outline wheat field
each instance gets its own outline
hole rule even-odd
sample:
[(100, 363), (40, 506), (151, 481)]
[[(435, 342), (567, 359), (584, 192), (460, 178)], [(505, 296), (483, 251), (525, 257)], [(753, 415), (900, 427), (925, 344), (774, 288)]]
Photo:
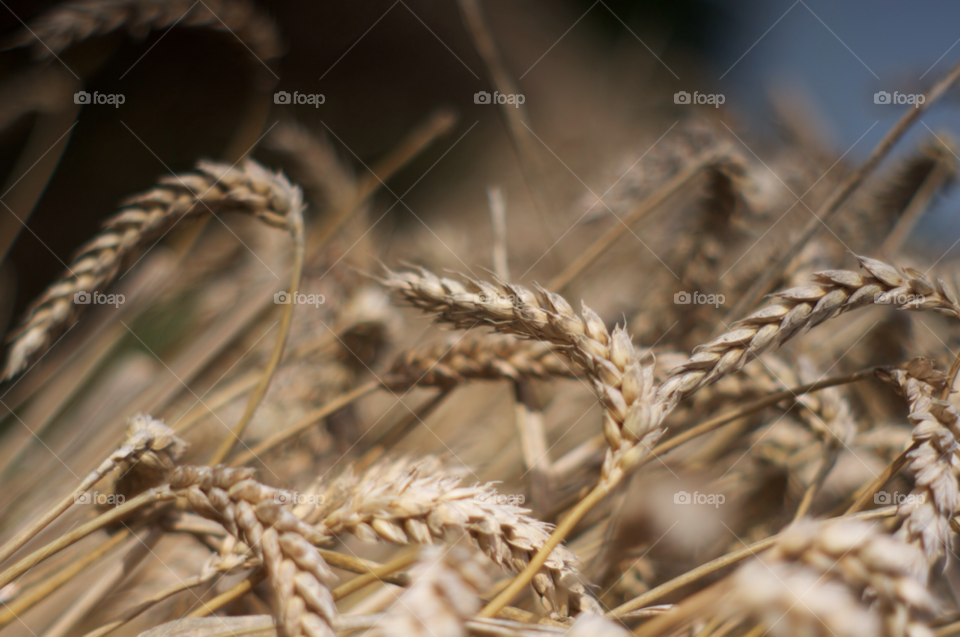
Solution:
[[(12, 9), (0, 82), (0, 163), (9, 173), (0, 225), (0, 322), (6, 329), (0, 405), (0, 631), (15, 637), (539, 636), (935, 636), (960, 635), (960, 444), (960, 305), (956, 260), (919, 242), (913, 230), (957, 178), (959, 160), (950, 133), (939, 131), (912, 148), (892, 150), (957, 83), (960, 66), (933, 75), (921, 94), (891, 95), (899, 117), (862, 161), (837, 151), (800, 95), (775, 92), (768, 106), (773, 128), (756, 131), (721, 92), (676, 90), (675, 71), (640, 39), (610, 50), (577, 33), (534, 75), (568, 9), (480, 0), (364, 6), (294, 7), (250, 0), (68, 0)], [(413, 29), (431, 45), (420, 76), (440, 75), (411, 105), (376, 112), (355, 96), (373, 84), (395, 91), (389, 58)], [(361, 44), (380, 12), (405, 21), (384, 24), (376, 66)], [(338, 42), (321, 46), (305, 29), (326, 10), (335, 18), (325, 33)], [(681, 75), (700, 78), (697, 60), (666, 57)], [(190, 66), (212, 71), (202, 82), (185, 75)]]

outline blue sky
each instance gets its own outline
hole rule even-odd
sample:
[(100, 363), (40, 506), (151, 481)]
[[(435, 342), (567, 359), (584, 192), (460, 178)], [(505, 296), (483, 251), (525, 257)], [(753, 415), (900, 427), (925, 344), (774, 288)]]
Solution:
[[(941, 0), (896, 1), (892, 0), (753, 0), (739, 3), (721, 3), (734, 17), (730, 30), (717, 37), (718, 50), (711, 62), (717, 79), (716, 88), (727, 95), (727, 106), (745, 115), (762, 115), (765, 90), (776, 83), (799, 85), (815, 100), (833, 135), (834, 145), (841, 154), (850, 148), (848, 158), (862, 161), (903, 112), (906, 106), (876, 106), (872, 97), (877, 90), (912, 92), (941, 78), (960, 58), (960, 2)], [(908, 151), (932, 133), (947, 131), (960, 139), (960, 101), (948, 97), (928, 112), (895, 149), (895, 154)], [(960, 187), (937, 205), (918, 232), (925, 240), (951, 243), (960, 237)], [(956, 247), (952, 256), (960, 256), (960, 246)]]

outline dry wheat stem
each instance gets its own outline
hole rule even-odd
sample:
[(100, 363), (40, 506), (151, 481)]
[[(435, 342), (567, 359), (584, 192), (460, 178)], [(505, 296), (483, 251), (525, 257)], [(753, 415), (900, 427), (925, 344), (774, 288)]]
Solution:
[(929, 90), (925, 92), (925, 102), (916, 108), (909, 108), (878, 144), (867, 159), (837, 187), (816, 211), (801, 232), (800, 236), (777, 262), (764, 270), (763, 274), (756, 280), (731, 310), (729, 317), (735, 317), (752, 307), (776, 285), (777, 278), (786, 270), (794, 259), (822, 227), (826, 227), (829, 222), (842, 208), (847, 199), (857, 190), (883, 159), (911, 125), (960, 78), (960, 63), (951, 69), (947, 74)]
[[(318, 553), (324, 558), (328, 565), (357, 573), (362, 576), (377, 572), (381, 574), (376, 578), (381, 582), (394, 584), (398, 586), (406, 586), (410, 584), (409, 577), (404, 573), (385, 573), (387, 565), (360, 559), (352, 556), (328, 550), (317, 548)], [(188, 617), (205, 617), (215, 612), (230, 602), (241, 597), (266, 577), (262, 569), (258, 569), (247, 578), (228, 590), (214, 598), (188, 615)]]
[(81, 637), (101, 637), (124, 625), (150, 608), (176, 594), (203, 584), (211, 580), (218, 575), (217, 571), (212, 570), (205, 574), (200, 574), (186, 578), (155, 593), (123, 612), (115, 619), (85, 634)]
[(265, 570), (261, 567), (252, 573), (246, 578), (230, 589), (212, 599), (188, 614), (186, 618), (199, 618), (206, 617), (216, 612), (229, 603), (241, 597), (250, 591), (267, 577)]
[(312, 544), (321, 538), (312, 528), (283, 507), (283, 492), (256, 482), (251, 469), (239, 469), (180, 466), (171, 475), (170, 490), (184, 497), (196, 513), (220, 522), (231, 535), (244, 542), (260, 560), (270, 582), (277, 622), (283, 628), (285, 637), (297, 637), (302, 634), (312, 637), (335, 636), (334, 626), (338, 616), (329, 588), (337, 579)]
[(205, 27), (230, 34), (231, 39), (237, 38), (248, 51), (259, 60), (270, 60), (280, 56), (285, 50), (275, 21), (250, 0), (205, 0), (199, 3), (185, 0), (74, 0), (59, 4), (36, 20), (13, 40), (12, 46), (32, 45), (35, 57), (42, 59), (58, 55), (72, 45), (93, 36), (106, 34), (124, 27), (133, 35), (142, 37), (151, 30), (177, 26)]
[(252, 160), (246, 160), (240, 168), (208, 161), (199, 162), (195, 172), (162, 178), (155, 188), (127, 200), (120, 212), (106, 221), (102, 232), (79, 250), (68, 271), (30, 306), (22, 323), (11, 335), (4, 380), (12, 378), (43, 353), (79, 314), (91, 294), (104, 291), (117, 275), (121, 267), (150, 242), (164, 235), (184, 218), (231, 212), (250, 214), (273, 226), (285, 229), (289, 227), (286, 214), (302, 208), (302, 193), (281, 174), (270, 172)]
[[(445, 473), (438, 466), (431, 471), (421, 463), (410, 466), (409, 461), (402, 459), (392, 463), (378, 463), (358, 478), (349, 473), (340, 479), (346, 484), (342, 487), (348, 494), (344, 503), (325, 514), (315, 528), (323, 535), (352, 534), (364, 541), (384, 540), (399, 544), (432, 544), (451, 535), (469, 535), (496, 564), (509, 571), (521, 571), (527, 564), (530, 556), (538, 551), (549, 536), (550, 526), (525, 515), (528, 510), (500, 501), (492, 484), (460, 487), (460, 479)], [(564, 547), (557, 547), (532, 580), (534, 588), (549, 611), (562, 615), (578, 610), (597, 612), (596, 602), (587, 594), (576, 565), (576, 556)]]
[[(251, 394), (244, 412), (240, 419), (211, 458), (209, 464), (214, 465), (219, 464), (227, 458), (236, 444), (241, 441), (244, 432), (252, 420), (268, 389), (271, 381), (281, 361), (289, 333), (296, 304), (288, 299), (288, 303), (283, 309), (277, 339), (270, 358), (262, 374), (259, 382)], [(294, 246), (294, 260), (289, 288), (289, 295), (295, 295), (300, 288), (305, 258), (305, 240), (302, 207), (293, 207), (287, 214), (287, 220)]]
[(853, 504), (846, 510), (845, 514), (850, 514), (860, 512), (868, 504), (872, 496), (880, 489), (897, 473), (901, 470), (908, 460), (908, 453), (915, 448), (913, 443), (909, 448), (900, 453), (884, 470), (874, 481), (865, 487), (858, 493), (857, 498)]
[(95, 562), (129, 538), (130, 532), (124, 531), (115, 534), (102, 544), (94, 549), (77, 557), (63, 568), (26, 591), (13, 600), (3, 604), (3, 608), (0, 612), (0, 629), (6, 626), (67, 583), (87, 567)]
[[(148, 557), (166, 533), (160, 525), (148, 524), (145, 529), (134, 532), (133, 537), (106, 571), (99, 569), (99, 577), (88, 585), (84, 591), (57, 619), (54, 623), (45, 630), (43, 637), (66, 637), (73, 632), (76, 627), (94, 609), (103, 604), (104, 599)], [(52, 590), (46, 594), (51, 594)]]
[(419, 557), (419, 552), (415, 550), (406, 553), (388, 562), (354, 578), (332, 590), (333, 599), (337, 601), (375, 582), (383, 582), (384, 578), (408, 567), (416, 562)]
[(40, 562), (98, 530), (111, 525), (124, 518), (132, 512), (151, 504), (171, 500), (176, 498), (167, 487), (150, 489), (78, 527), (21, 559), (0, 574), (0, 589)]
[(171, 430), (162, 423), (147, 416), (138, 415), (130, 419), (124, 444), (114, 452), (81, 481), (80, 485), (39, 518), (30, 524), (0, 548), (0, 564), (6, 560), (75, 503), (77, 497), (92, 487), (104, 477), (119, 467), (134, 467), (142, 462), (144, 466), (138, 469), (169, 471), (185, 450), (186, 446)]
[[(696, 614), (706, 612), (719, 605), (723, 598), (723, 592), (719, 586), (714, 585), (706, 588), (685, 598), (682, 603), (673, 606), (670, 611), (659, 615), (636, 629), (632, 634), (638, 637), (650, 637), (675, 634), (675, 629), (690, 622)], [(751, 630), (750, 637), (757, 637)]]
[(931, 563), (939, 559), (952, 544), (950, 522), (960, 501), (958, 478), (960, 474), (960, 462), (957, 439), (960, 434), (960, 415), (950, 402), (933, 397), (947, 381), (946, 375), (934, 369), (929, 360), (918, 358), (911, 362), (906, 369), (890, 369), (883, 374), (905, 398), (909, 405), (909, 420), (913, 427), (913, 446), (907, 453), (907, 469), (913, 478), (915, 486), (910, 496), (899, 505), (898, 516), (902, 522), (897, 537), (920, 545)]

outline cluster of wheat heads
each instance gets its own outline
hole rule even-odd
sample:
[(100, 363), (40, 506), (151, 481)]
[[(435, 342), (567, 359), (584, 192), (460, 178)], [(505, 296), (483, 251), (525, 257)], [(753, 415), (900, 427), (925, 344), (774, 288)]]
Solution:
[[(955, 596), (960, 423), (954, 392), (960, 361), (954, 354), (960, 307), (950, 281), (908, 267), (901, 245), (918, 212), (956, 174), (951, 153), (932, 143), (893, 167), (878, 186), (863, 180), (902, 128), (860, 169), (828, 171), (835, 159), (783, 122), (782, 148), (769, 164), (809, 190), (819, 220), (845, 214), (838, 236), (806, 234), (807, 213), (778, 218), (793, 193), (737, 147), (727, 130), (699, 121), (681, 128), (614, 185), (604, 205), (627, 222), (574, 240), (579, 255), (542, 285), (509, 280), (506, 257), (534, 268), (542, 257), (508, 232), (496, 239), (498, 278), (436, 274), (453, 262), (427, 250), (421, 236), (392, 239), (359, 225), (379, 184), (451, 125), (442, 113), (418, 129), (365, 180), (307, 126), (286, 122), (271, 132), (265, 145), (307, 190), (255, 159), (201, 162), (124, 201), (8, 333), (1, 402), (8, 409), (0, 452), (0, 630), (52, 637), (278, 635), (531, 636), (910, 635), (960, 635), (960, 609)], [(251, 1), (76, 0), (53, 6), (12, 41), (42, 60), (102, 34), (188, 27), (217, 31), (262, 69), (285, 51), (278, 26)], [(52, 110), (76, 86), (49, 67), (32, 67), (0, 88), (1, 125), (30, 110)], [(620, 248), (625, 225), (637, 225), (667, 247), (657, 259)], [(734, 309), (673, 303), (681, 287), (725, 294)], [(122, 285), (131, 302), (113, 313), (75, 300)], [(336, 303), (271, 303), (279, 289)], [(453, 333), (424, 338), (423, 313)], [(510, 210), (511, 226), (537, 217), (531, 210)], [(397, 247), (386, 270), (376, 270), (386, 243)], [(207, 217), (223, 221), (194, 236), (188, 230)], [(459, 262), (488, 261), (487, 246)], [(398, 255), (425, 266), (396, 267)], [(476, 3), (461, 2), (476, 25)], [(172, 316), (157, 330), (149, 321)]]

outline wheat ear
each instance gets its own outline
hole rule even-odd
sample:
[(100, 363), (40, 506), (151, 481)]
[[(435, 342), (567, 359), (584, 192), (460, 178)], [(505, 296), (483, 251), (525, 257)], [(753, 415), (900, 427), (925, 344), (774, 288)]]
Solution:
[(737, 322), (732, 330), (697, 348), (689, 361), (671, 370), (671, 376), (658, 390), (658, 401), (667, 404), (667, 412), (678, 402), (699, 389), (735, 371), (767, 350), (778, 347), (790, 339), (841, 313), (872, 304), (888, 304), (903, 310), (932, 310), (954, 317), (960, 316), (960, 306), (954, 293), (941, 279), (932, 282), (919, 272), (909, 269), (902, 272), (891, 266), (870, 258), (858, 256), (858, 260), (868, 275), (846, 270), (828, 270), (814, 273), (817, 284), (788, 289), (774, 294), (779, 303), (764, 308)]
[(539, 341), (522, 340), (507, 335), (467, 333), (455, 341), (406, 351), (396, 357), (390, 369), (381, 379), (386, 387), (395, 390), (401, 390), (416, 386), (452, 387), (469, 379), (502, 379), (574, 377), (576, 372), (547, 344)]
[(250, 0), (207, 0), (197, 3), (186, 0), (75, 0), (60, 4), (43, 14), (13, 40), (12, 46), (32, 45), (35, 58), (44, 59), (59, 54), (67, 48), (93, 36), (103, 35), (124, 27), (135, 36), (142, 36), (151, 30), (174, 26), (205, 27), (233, 35), (259, 60), (269, 60), (279, 56), (285, 51), (278, 28), (273, 19)]
[(253, 480), (254, 470), (242, 468), (238, 469), (180, 466), (171, 474), (170, 487), (173, 492), (185, 498), (195, 512), (222, 524), (228, 533), (244, 542), (261, 561), (266, 572), (274, 595), (274, 611), (286, 637), (333, 637), (338, 614), (329, 588), (337, 579), (311, 542), (319, 541), (322, 537), (308, 525), (283, 507), (280, 503), (290, 498), (284, 492), (264, 485)]
[[(460, 478), (438, 469), (438, 464), (427, 459), (427, 464), (410, 464), (408, 460), (402, 459), (391, 463), (379, 463), (357, 478), (347, 475), (347, 486), (336, 488), (343, 503), (327, 511), (315, 528), (325, 537), (349, 532), (364, 541), (384, 540), (399, 544), (431, 544), (450, 535), (469, 535), (489, 558), (509, 572), (521, 571), (550, 535), (551, 526), (526, 515), (530, 510), (510, 504), (489, 484), (460, 487)], [(597, 603), (588, 595), (580, 577), (576, 556), (563, 546), (557, 546), (531, 583), (548, 610), (558, 615), (581, 611), (600, 612)]]
[(302, 208), (302, 192), (279, 173), (272, 173), (250, 159), (238, 167), (207, 161), (199, 162), (195, 172), (165, 177), (153, 189), (128, 199), (119, 212), (104, 223), (102, 232), (80, 249), (66, 273), (33, 302), (21, 324), (12, 335), (3, 379), (10, 379), (45, 352), (52, 342), (78, 314), (83, 306), (75, 302), (75, 294), (89, 294), (106, 288), (126, 262), (150, 242), (158, 239), (186, 217), (234, 212), (252, 215), (275, 227), (287, 228), (286, 216), (290, 211)]
[[(759, 619), (776, 634), (846, 635), (910, 635), (914, 637), (933, 634), (917, 617), (934, 609), (934, 601), (926, 585), (927, 565), (923, 552), (917, 547), (882, 533), (875, 523), (852, 521), (823, 524), (804, 519), (787, 528), (773, 547), (739, 569), (731, 578), (733, 606)], [(870, 609), (860, 601), (863, 596), (875, 599), (877, 604)]]
[(914, 426), (912, 434), (914, 446), (907, 454), (907, 469), (914, 479), (915, 486), (910, 496), (899, 503), (898, 516), (903, 522), (896, 536), (920, 545), (931, 563), (943, 555), (952, 544), (951, 520), (960, 500), (958, 481), (960, 474), (960, 460), (957, 456), (960, 433), (960, 414), (954, 406), (947, 401), (936, 398), (947, 381), (946, 374), (935, 370), (929, 360), (918, 358), (910, 362), (906, 369), (883, 370), (879, 375), (894, 384), (909, 404), (909, 421)]

